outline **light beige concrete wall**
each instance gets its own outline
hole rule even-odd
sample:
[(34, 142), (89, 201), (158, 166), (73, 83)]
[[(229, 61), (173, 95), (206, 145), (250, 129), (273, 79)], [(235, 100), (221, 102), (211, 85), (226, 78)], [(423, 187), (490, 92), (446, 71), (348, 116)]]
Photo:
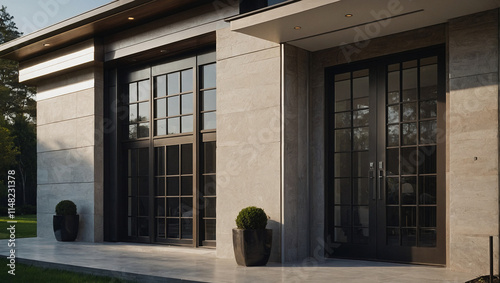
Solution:
[(498, 259), (498, 167), (498, 34), (498, 10), (487, 12), (455, 19), (449, 22), (449, 91), (447, 99), (447, 168), (449, 238), (449, 265), (452, 269), (484, 274), (489, 273), (488, 256), (488, 236), (495, 235), (495, 263)]
[(280, 261), (281, 231), (281, 180), (280, 105), (280, 77), (281, 71), (280, 48), (278, 44), (233, 32), (228, 29), (219, 29), (217, 33), (217, 227), (217, 256), (223, 258), (233, 258), (232, 229), (236, 227), (235, 218), (242, 208), (253, 205), (263, 208), (270, 217), (267, 227), (273, 229), (273, 244), (271, 261)]
[[(38, 181), (37, 206), (37, 237), (54, 238), (52, 227), (52, 217), (55, 213), (55, 207), (58, 202), (65, 199), (73, 200), (77, 206), (77, 212), (80, 216), (79, 234), (77, 240), (95, 242), (103, 241), (103, 139), (102, 128), (103, 110), (102, 97), (103, 81), (102, 66), (98, 65), (68, 72), (62, 75), (41, 77), (37, 79), (37, 89), (39, 98), (37, 100), (37, 169)], [(58, 55), (54, 53), (52, 59), (57, 59)]]

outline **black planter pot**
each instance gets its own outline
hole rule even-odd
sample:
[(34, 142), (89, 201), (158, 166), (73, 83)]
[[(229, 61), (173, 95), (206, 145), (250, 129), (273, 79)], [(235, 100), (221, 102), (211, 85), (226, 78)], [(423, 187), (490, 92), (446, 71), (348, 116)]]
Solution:
[(79, 215), (53, 215), (53, 228), (55, 236), (58, 241), (74, 241), (77, 237), (78, 233), (79, 221)]
[(241, 266), (263, 266), (267, 264), (270, 256), (272, 243), (272, 229), (256, 230), (233, 229), (233, 246), (237, 264)]

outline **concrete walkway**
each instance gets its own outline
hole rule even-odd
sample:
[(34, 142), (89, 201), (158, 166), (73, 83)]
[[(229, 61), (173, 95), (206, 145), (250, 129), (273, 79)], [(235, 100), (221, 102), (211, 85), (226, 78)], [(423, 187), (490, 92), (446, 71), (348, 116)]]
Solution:
[[(315, 260), (286, 264), (271, 263), (264, 267), (243, 267), (237, 266), (234, 260), (218, 259), (213, 249), (200, 249), (167, 246), (124, 243), (102, 243), (58, 242), (52, 239), (32, 238), (16, 239), (16, 255), (20, 262), (42, 266), (123, 278), (140, 282), (259, 282), (380, 282), (464, 282), (478, 276), (480, 274), (469, 274), (447, 270), (446, 268), (377, 262), (333, 259), (320, 262)], [(8, 256), (10, 249), (7, 245), (7, 240), (0, 240), (0, 256)], [(1, 274), (0, 279), (5, 278), (6, 274)]]

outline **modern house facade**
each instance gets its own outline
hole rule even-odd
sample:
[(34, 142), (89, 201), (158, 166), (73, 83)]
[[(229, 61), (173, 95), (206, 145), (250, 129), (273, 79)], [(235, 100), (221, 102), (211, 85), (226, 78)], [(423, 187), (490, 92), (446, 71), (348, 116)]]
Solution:
[(313, 257), (318, 260), (338, 257), (437, 265), (469, 272), (488, 272), (488, 236), (495, 236), (495, 252), (498, 256), (499, 214), (499, 2), (491, 0), (466, 1), (384, 0), (277, 0), (273, 1), (119, 0), (0, 46), (0, 57), (20, 62), (19, 81), (37, 87), (38, 217), (38, 237), (53, 237), (51, 220), (56, 203), (64, 199), (74, 200), (81, 216), (79, 240), (94, 242), (108, 241), (182, 245), (197, 248), (215, 248), (219, 258), (233, 258), (232, 231), (238, 210), (251, 205), (262, 207), (270, 217), (268, 228), (273, 229), (272, 261), (289, 262)]

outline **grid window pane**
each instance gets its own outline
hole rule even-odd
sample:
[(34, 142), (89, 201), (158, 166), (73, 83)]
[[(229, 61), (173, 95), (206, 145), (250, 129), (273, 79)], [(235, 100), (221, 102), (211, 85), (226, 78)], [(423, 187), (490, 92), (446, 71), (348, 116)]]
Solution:
[(205, 65), (201, 67), (201, 88), (203, 89), (216, 87), (216, 64), (208, 64), (210, 65)]
[(174, 73), (172, 73), (167, 75), (167, 94), (170, 95), (180, 93), (180, 73), (178, 72)]

